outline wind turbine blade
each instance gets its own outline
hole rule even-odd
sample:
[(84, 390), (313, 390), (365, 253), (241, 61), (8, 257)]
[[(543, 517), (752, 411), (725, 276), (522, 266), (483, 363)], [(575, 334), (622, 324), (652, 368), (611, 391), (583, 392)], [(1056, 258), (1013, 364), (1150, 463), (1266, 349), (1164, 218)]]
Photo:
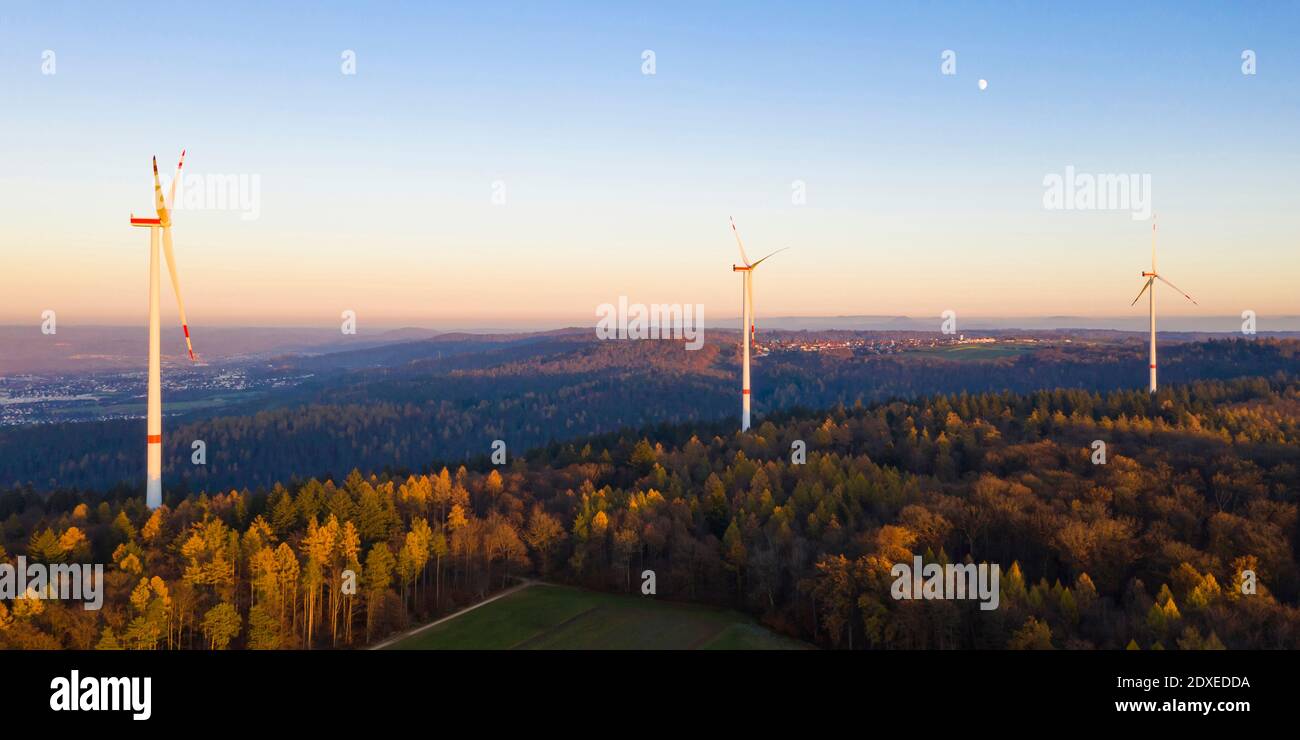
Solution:
[(1142, 296), (1152, 285), (1152, 280), (1150, 277), (1144, 284), (1142, 289), (1134, 300), (1131, 304), (1131, 306), (1136, 304), (1136, 303)]
[(168, 221), (168, 209), (162, 192), (156, 158), (155, 156), (152, 161), (155, 193), (155, 207), (158, 218), (163, 219), (163, 225), (166, 225)]
[(786, 251), (790, 247), (786, 247), (777, 250), (761, 258), (749, 266), (753, 267), (757, 267), (761, 263), (767, 259), (781, 252)]
[(168, 195), (166, 201), (166, 206), (170, 209), (174, 207), (174, 202), (177, 184), (181, 177), (186, 150), (182, 150), (175, 175), (170, 185)]
[(181, 290), (179, 283), (173, 247), (173, 239), (170, 225), (166, 225), (162, 230), (164, 252), (168, 270), (178, 304), (179, 316), (190, 360), (195, 361), (195, 355), (193, 351)]
[(1199, 305), (1191, 296), (1164, 278), (1157, 275), (1156, 278), (1168, 285), (1170, 287), (1177, 291), (1194, 304)]
[(734, 222), (734, 218), (731, 218), (730, 221), (732, 230), (737, 242), (742, 258), (743, 263), (747, 266), (750, 266), (750, 263), (745, 252), (741, 238), (740, 238)]

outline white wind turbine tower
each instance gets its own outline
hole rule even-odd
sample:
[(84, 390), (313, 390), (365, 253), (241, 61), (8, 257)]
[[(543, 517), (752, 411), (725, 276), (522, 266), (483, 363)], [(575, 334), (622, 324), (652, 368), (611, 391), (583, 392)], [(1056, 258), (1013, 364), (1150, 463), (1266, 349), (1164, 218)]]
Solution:
[(750, 347), (754, 334), (754, 315), (752, 281), (753, 271), (766, 259), (788, 248), (782, 248), (750, 264), (741, 241), (732, 218), (731, 227), (737, 241), (744, 266), (733, 265), (733, 272), (743, 272), (742, 305), (743, 366), (742, 375), (742, 431), (747, 431), (751, 425)]
[(146, 504), (149, 509), (157, 509), (162, 503), (161, 468), (161, 444), (160, 307), (159, 237), (160, 233), (172, 284), (176, 295), (181, 323), (191, 361), (195, 360), (179, 285), (173, 250), (170, 210), (183, 165), (184, 155), (183, 151), (166, 201), (163, 196), (155, 157), (153, 161), (154, 186), (156, 218), (137, 218), (132, 213), (130, 220), (131, 226), (150, 228), (149, 341), (147, 406), (147, 459)]
[(1147, 278), (1142, 289), (1131, 305), (1135, 305), (1142, 295), (1149, 290), (1150, 344), (1150, 356), (1149, 371), (1150, 375), (1149, 390), (1153, 395), (1157, 390), (1156, 328), (1156, 314), (1154, 281), (1159, 280), (1178, 292), (1194, 304), (1199, 305), (1192, 297), (1158, 274), (1156, 267), (1156, 224), (1154, 213), (1152, 219), (1152, 264), (1150, 272), (1141, 272), (1142, 277)]

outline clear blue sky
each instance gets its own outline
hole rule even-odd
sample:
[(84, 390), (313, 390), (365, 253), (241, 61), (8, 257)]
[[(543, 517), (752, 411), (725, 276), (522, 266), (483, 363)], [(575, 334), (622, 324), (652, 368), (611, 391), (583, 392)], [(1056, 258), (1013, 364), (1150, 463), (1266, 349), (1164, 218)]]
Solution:
[[(1294, 3), (798, 3), (466, 4), (313, 2), (272, 9), (260, 3), (110, 5), (21, 0), (0, 6), (0, 190), (6, 221), (0, 252), (11, 269), (0, 284), (0, 322), (32, 321), (51, 306), (69, 323), (130, 323), (142, 315), (148, 240), (124, 220), (149, 209), (148, 156), (170, 172), (179, 148), (189, 147), (191, 172), (258, 175), (260, 218), (208, 211), (177, 214), (177, 247), (191, 323), (333, 323), (344, 308), (376, 323), (594, 322), (594, 306), (609, 301), (704, 303), (711, 317), (736, 316), (739, 285), (726, 217), (735, 215), (752, 254), (793, 246), (757, 275), (758, 316), (862, 314), (1127, 315), (1148, 258), (1150, 226), (1121, 211), (1047, 211), (1042, 207), (1043, 177), (1071, 165), (1085, 173), (1149, 173), (1161, 226), (1161, 270), (1202, 301), (1199, 309), (1162, 294), (1162, 309), (1172, 314), (1300, 313), (1300, 216), (1294, 201), (1300, 158), (1300, 6)], [(957, 53), (957, 75), (939, 74), (944, 49)], [(1258, 75), (1241, 74), (1242, 50), (1257, 53)], [(357, 54), (357, 75), (339, 73), (345, 48)], [(56, 52), (56, 75), (40, 74), (45, 49)], [(790, 203), (795, 180), (807, 185), (807, 205)], [(656, 75), (641, 74), (644, 49), (656, 54)], [(506, 204), (491, 203), (493, 182), (505, 183)]]

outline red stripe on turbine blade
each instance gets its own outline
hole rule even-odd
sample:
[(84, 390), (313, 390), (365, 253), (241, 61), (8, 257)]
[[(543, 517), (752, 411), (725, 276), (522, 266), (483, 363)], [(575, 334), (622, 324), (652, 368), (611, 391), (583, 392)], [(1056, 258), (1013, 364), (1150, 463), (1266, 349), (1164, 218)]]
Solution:
[(184, 336), (188, 339), (190, 336), (187, 325), (183, 323), (183, 328)]
[(148, 444), (161, 444), (161, 435), (147, 435), (147, 440)]

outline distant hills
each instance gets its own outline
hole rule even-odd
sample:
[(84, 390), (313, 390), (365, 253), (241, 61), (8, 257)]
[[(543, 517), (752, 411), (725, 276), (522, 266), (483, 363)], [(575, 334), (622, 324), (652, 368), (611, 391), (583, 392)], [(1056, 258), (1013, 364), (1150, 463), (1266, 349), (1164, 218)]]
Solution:
[[(142, 369), (147, 350), (148, 335), (146, 327), (98, 326), (58, 326), (55, 335), (43, 335), (39, 325), (27, 326), (0, 326), (0, 375), (35, 373), (59, 374)], [(371, 347), (404, 340), (430, 338), (440, 333), (429, 329), (401, 329), (351, 336), (343, 335), (339, 329), (309, 328), (220, 327), (196, 327), (192, 329), (196, 351), (202, 362), (223, 362), (287, 353), (313, 354), (346, 348)], [(179, 328), (168, 325), (162, 329), (162, 351), (165, 363), (186, 361), (185, 345)]]
[[(594, 326), (565, 326), (546, 330), (478, 329), (471, 331), (414, 327), (367, 329), (363, 324), (355, 335), (343, 335), (339, 327), (193, 327), (195, 346), (202, 362), (213, 363), (259, 359), (284, 355), (315, 355), (355, 352), (384, 346), (435, 339), (453, 344), (525, 342), (531, 339), (560, 336), (594, 336)], [(58, 325), (57, 335), (42, 335), (38, 323), (23, 326), (0, 325), (0, 376), (33, 373), (63, 374), (141, 369), (147, 349), (147, 332), (143, 326)], [(967, 333), (991, 331), (1075, 332), (1147, 332), (1145, 316), (1126, 317), (959, 317), (958, 330)], [(849, 315), (829, 317), (759, 317), (759, 330), (923, 332), (938, 333), (940, 317)], [(1185, 339), (1206, 339), (1223, 335), (1240, 335), (1240, 317), (1166, 317), (1160, 318), (1160, 335)], [(1300, 337), (1300, 316), (1263, 316), (1258, 319), (1258, 336)], [(162, 336), (164, 362), (185, 364), (184, 345), (177, 327), (164, 326)], [(733, 331), (740, 320), (736, 317), (706, 321), (706, 329), (712, 333)]]
[[(674, 341), (600, 341), (583, 331), (489, 336), (441, 334), (428, 339), (309, 355), (280, 355), (249, 363), (248, 367), (306, 378), (299, 384), (267, 394), (235, 394), (219, 407), (168, 415), (164, 435), (164, 484), (178, 490), (256, 487), (298, 476), (341, 476), (352, 470), (414, 470), (486, 456), (494, 440), (505, 440), (511, 455), (576, 437), (665, 424), (730, 422), (739, 412), (738, 351), (734, 333), (711, 332), (702, 350), (690, 351)], [(929, 395), (1068, 388), (1107, 391), (1146, 385), (1146, 346), (1139, 336), (1107, 334), (1097, 340), (1056, 334), (1010, 345), (935, 345), (932, 334), (760, 331), (760, 340), (782, 348), (755, 360), (754, 405), (759, 420), (778, 409), (830, 407)], [(0, 490), (21, 484), (42, 491), (72, 487), (106, 490), (119, 484), (136, 487), (143, 476), (139, 418), (0, 427)], [(1261, 339), (1170, 342), (1162, 349), (1162, 383), (1296, 373), (1300, 340)], [(191, 444), (197, 439), (206, 442), (206, 465), (191, 464)], [(817, 336), (857, 341), (819, 342)]]
[[(1062, 315), (1041, 317), (1001, 317), (959, 316), (958, 327), (963, 331), (998, 330), (1106, 330), (1132, 332), (1148, 332), (1148, 317), (1143, 313), (1130, 316), (1095, 317)], [(909, 330), (920, 331), (937, 331), (942, 319), (937, 314), (933, 317), (854, 315), (826, 317), (781, 316), (760, 318), (761, 325), (768, 328), (785, 329)], [(1181, 333), (1204, 334), (1241, 333), (1241, 316), (1160, 316), (1159, 327), (1161, 333)], [(1283, 333), (1300, 334), (1300, 316), (1261, 316), (1257, 318), (1257, 329), (1264, 334)], [(731, 320), (717, 320), (710, 323), (725, 327), (739, 322), (739, 318)]]

